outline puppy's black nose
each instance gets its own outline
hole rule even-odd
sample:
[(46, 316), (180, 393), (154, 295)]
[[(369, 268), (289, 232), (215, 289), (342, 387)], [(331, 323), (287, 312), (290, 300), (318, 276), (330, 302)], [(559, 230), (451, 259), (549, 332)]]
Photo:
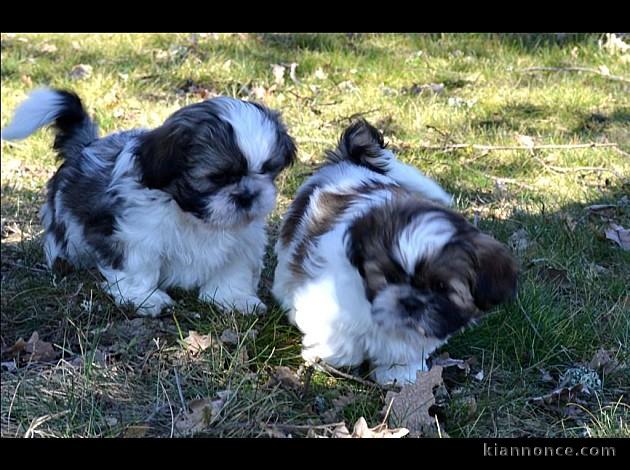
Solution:
[(400, 299), (400, 303), (409, 315), (416, 313), (425, 306), (425, 303), (421, 300), (415, 297), (410, 296)]
[(238, 206), (244, 209), (249, 209), (251, 206), (254, 200), (258, 196), (258, 192), (254, 192), (249, 190), (250, 189), (246, 189), (241, 192), (234, 194), (233, 197), (234, 200)]

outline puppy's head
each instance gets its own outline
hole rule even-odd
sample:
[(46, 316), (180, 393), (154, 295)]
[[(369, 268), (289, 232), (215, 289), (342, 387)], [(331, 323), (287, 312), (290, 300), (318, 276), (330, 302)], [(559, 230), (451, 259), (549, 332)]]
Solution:
[(266, 216), (274, 207), (276, 198), (275, 179), (282, 170), (293, 162), (296, 154), (296, 147), (278, 113), (261, 105), (225, 97), (220, 97), (184, 107), (169, 117), (161, 126), (141, 136), (137, 152), (137, 160), (143, 184), (149, 188), (162, 190), (169, 193), (182, 210), (191, 214), (209, 224), (224, 227), (237, 227)]
[(443, 340), (477, 319), (491, 307), (508, 300), (515, 294), (517, 277), (517, 264), (507, 248), (491, 237), (482, 233), (470, 224), (460, 215), (431, 203), (412, 197), (403, 202), (396, 202), (374, 209), (356, 221), (348, 231), (347, 244), (349, 259), (362, 276), (367, 298), (372, 304), (373, 319), (382, 328), (394, 330), (412, 329), (426, 337)]

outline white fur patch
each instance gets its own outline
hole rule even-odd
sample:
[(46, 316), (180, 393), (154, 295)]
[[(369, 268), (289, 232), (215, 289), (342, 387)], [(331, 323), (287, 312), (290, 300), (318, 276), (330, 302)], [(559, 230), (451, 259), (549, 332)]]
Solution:
[(60, 111), (63, 99), (59, 94), (54, 91), (47, 88), (42, 88), (36, 90), (29, 94), (28, 98), (18, 106), (9, 125), (1, 131), (1, 138), (4, 140), (17, 140), (26, 138), (40, 128), (45, 126), (53, 122)]

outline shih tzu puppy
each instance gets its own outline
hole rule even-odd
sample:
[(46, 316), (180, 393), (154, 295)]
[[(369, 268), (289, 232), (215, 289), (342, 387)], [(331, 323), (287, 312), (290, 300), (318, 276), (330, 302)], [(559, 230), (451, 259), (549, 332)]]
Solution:
[(90, 119), (77, 95), (66, 91), (39, 89), (19, 106), (11, 123), (2, 132), (2, 139), (23, 139), (45, 125), (53, 124), (56, 133), (54, 147), (63, 163), (49, 182), (47, 200), (41, 211), (45, 254), (50, 267), (59, 257), (80, 268), (96, 266), (105, 279), (104, 287), (118, 303), (132, 303), (142, 315), (156, 316), (173, 301), (164, 289), (175, 285), (186, 289), (199, 288), (200, 299), (245, 312), (266, 308), (256, 294), (266, 245), (266, 218), (275, 205), (276, 191), (274, 178), (295, 159), (296, 147), (278, 113), (261, 105), (225, 97), (216, 98), (181, 108), (169, 117), (161, 126), (151, 130), (135, 129), (99, 137), (97, 125)]
[(272, 293), (288, 312), (289, 318), (303, 333), (303, 357), (310, 363), (321, 359), (333, 366), (357, 366), (367, 359), (371, 364), (372, 376), (378, 383), (415, 382), (417, 370), (426, 370), (426, 358), (453, 334), (480, 318), (483, 312), (513, 296), (516, 288), (517, 264), (507, 248), (466, 221), (464, 217), (447, 208), (452, 199), (441, 187), (414, 168), (398, 161), (392, 152), (385, 148), (382, 135), (365, 121), (358, 121), (345, 130), (336, 149), (328, 153), (328, 162), (303, 184), (285, 216), (276, 248), (278, 261)]

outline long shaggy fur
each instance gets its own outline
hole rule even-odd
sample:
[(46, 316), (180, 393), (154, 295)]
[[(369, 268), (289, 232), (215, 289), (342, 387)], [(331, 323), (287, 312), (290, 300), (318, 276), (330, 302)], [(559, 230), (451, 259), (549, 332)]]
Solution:
[(513, 295), (516, 285), (516, 264), (507, 249), (500, 243), (479, 231), (458, 214), (449, 209), (451, 198), (439, 185), (414, 168), (402, 163), (386, 148), (379, 132), (365, 121), (354, 122), (344, 133), (336, 150), (328, 152), (328, 162), (303, 184), (285, 216), (276, 248), (278, 259), (273, 289), (274, 296), (288, 311), (289, 318), (303, 333), (303, 357), (309, 361), (321, 359), (335, 366), (356, 366), (367, 360), (371, 363), (373, 378), (379, 382), (414, 382), (417, 370), (425, 370), (428, 355), (460, 329), (474, 322), (488, 309)]
[(36, 91), (17, 109), (13, 120), (2, 133), (2, 139), (22, 139), (46, 125), (53, 125), (56, 134), (54, 147), (63, 163), (49, 182), (47, 201), (41, 211), (46, 259), (51, 267), (57, 259), (64, 259), (78, 267), (96, 266), (105, 278), (104, 287), (119, 303), (133, 303), (141, 314), (157, 316), (172, 300), (164, 289), (169, 287), (198, 288), (200, 298), (244, 311), (265, 308), (256, 293), (266, 241), (265, 219), (275, 205), (276, 193), (274, 179), (295, 158), (295, 146), (278, 114), (260, 105), (222, 97), (187, 106), (174, 113), (160, 127), (150, 130), (137, 129), (120, 132), (99, 138), (97, 127), (85, 111), (77, 95), (66, 91), (42, 89)]

